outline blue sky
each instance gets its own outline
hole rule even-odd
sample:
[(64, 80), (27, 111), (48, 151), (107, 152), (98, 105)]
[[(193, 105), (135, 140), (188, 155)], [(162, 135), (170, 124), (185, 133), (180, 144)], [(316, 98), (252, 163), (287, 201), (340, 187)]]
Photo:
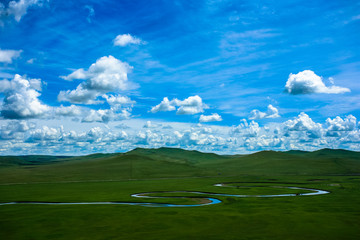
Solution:
[(360, 114), (359, 54), (360, 20), (360, 1), (122, 1), (109, 0), (85, 1), (32, 0), (4, 1), (0, 2), (0, 95), (1, 105), (0, 154), (85, 154), (95, 152), (122, 152), (137, 147), (179, 147), (219, 153), (244, 153), (268, 149), (277, 150), (301, 149), (312, 150), (326, 147), (360, 150), (359, 118)]

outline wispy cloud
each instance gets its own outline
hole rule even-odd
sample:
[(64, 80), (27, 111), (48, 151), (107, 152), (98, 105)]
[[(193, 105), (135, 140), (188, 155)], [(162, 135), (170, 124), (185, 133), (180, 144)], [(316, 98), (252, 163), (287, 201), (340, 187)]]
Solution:
[(85, 5), (85, 9), (89, 10), (88, 11), (88, 15), (87, 18), (86, 18), (89, 23), (93, 22), (92, 21), (92, 19), (95, 15), (95, 11), (93, 7), (94, 6), (89, 5)]
[(22, 50), (4, 50), (0, 49), (0, 62), (5, 63), (12, 63), (13, 60), (19, 57), (22, 52)]

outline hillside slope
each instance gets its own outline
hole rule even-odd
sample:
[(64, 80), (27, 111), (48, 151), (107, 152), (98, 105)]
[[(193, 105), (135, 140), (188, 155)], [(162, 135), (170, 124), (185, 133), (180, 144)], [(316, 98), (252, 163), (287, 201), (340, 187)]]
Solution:
[(225, 156), (209, 153), (171, 148), (147, 149), (138, 148), (126, 153), (102, 154), (95, 154), (78, 157), (66, 157), (44, 156), (0, 157), (0, 183), (39, 181), (77, 181), (100, 180), (137, 179), (162, 178), (218, 176), (257, 175), (355, 175), (360, 174), (360, 153), (342, 150), (335, 150), (325, 149), (313, 152), (300, 152), (296, 151), (284, 152), (264, 151), (246, 155)]

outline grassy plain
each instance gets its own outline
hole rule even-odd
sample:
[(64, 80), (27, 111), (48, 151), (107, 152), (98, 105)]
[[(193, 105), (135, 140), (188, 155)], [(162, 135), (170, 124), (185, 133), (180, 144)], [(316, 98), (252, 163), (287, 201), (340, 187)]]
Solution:
[[(261, 152), (249, 155), (223, 156), (176, 149), (160, 148), (162, 149), (139, 149), (123, 154), (99, 154), (80, 157), (58, 157), (37, 156), (15, 157), (0, 157), (0, 202), (25, 201), (60, 202), (95, 202), (99, 201), (148, 202), (191, 204), (199, 199), (142, 199), (130, 197), (134, 193), (161, 191), (195, 191), (236, 194), (265, 194), (296, 193), (296, 190), (273, 188), (269, 186), (293, 186), (326, 190), (332, 193), (324, 195), (268, 198), (253, 198), (215, 197), (223, 201), (219, 204), (199, 207), (179, 208), (150, 207), (119, 205), (12, 205), (0, 206), (0, 239), (28, 239), (192, 239), (349, 239), (360, 239), (360, 153), (326, 149), (310, 153), (294, 151), (286, 152)], [(237, 182), (233, 186), (242, 185), (240, 188), (215, 187), (214, 183)], [(178, 193), (164, 195), (179, 196)]]

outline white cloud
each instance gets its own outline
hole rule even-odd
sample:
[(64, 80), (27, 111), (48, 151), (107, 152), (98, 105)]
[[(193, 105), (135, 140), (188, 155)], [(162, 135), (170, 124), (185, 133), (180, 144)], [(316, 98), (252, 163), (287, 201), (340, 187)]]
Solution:
[(5, 63), (12, 63), (13, 60), (19, 57), (22, 51), (23, 50), (1, 50), (0, 48), (0, 62)]
[(107, 95), (105, 94), (101, 96), (105, 99), (106, 99), (107, 103), (111, 106), (118, 106), (131, 105), (135, 103), (137, 103), (129, 98), (130, 97), (118, 95), (110, 95), (112, 94)]
[(267, 114), (266, 118), (277, 118), (281, 116), (278, 113), (278, 109), (274, 107), (270, 104), (270, 106), (269, 104), (267, 110), (266, 114)]
[(154, 127), (151, 122), (152, 121), (147, 121), (145, 125), (144, 124), (143, 128), (153, 128)]
[(206, 109), (209, 107), (207, 105), (203, 103), (201, 97), (200, 98), (197, 94), (196, 96), (191, 96), (186, 99), (185, 99), (182, 101), (175, 99), (175, 103), (177, 106), (181, 106), (178, 109), (176, 114), (180, 115), (189, 114), (196, 114), (202, 112), (204, 112), (204, 109)]
[(60, 91), (59, 95), (58, 96), (58, 101), (63, 102), (68, 102), (78, 104), (98, 104), (103, 102), (101, 101), (96, 99), (101, 93), (92, 90), (84, 89), (82, 85), (78, 85), (76, 89), (74, 90)]
[(15, 20), (18, 22), (21, 20), (22, 16), (23, 16), (27, 13), (27, 9), (29, 6), (38, 4), (39, 1), (37, 0), (19, 0), (18, 2), (14, 1), (10, 1), (8, 7), (8, 14), (10, 15), (14, 15)]
[[(292, 119), (284, 122), (268, 123), (262, 126), (256, 122), (243, 119), (239, 125), (233, 127), (182, 123), (149, 121), (138, 119), (124, 120), (119, 128), (114, 123), (100, 124), (95, 121), (105, 122), (99, 111), (98, 116), (94, 115), (91, 123), (84, 124), (79, 122), (74, 122), (69, 119), (52, 119), (48, 126), (43, 119), (38, 122), (38, 127), (27, 121), (18, 121), (0, 120), (0, 154), (7, 154), (85, 154), (97, 152), (115, 152), (126, 151), (138, 147), (179, 147), (187, 149), (227, 154), (246, 153), (263, 150), (286, 150), (295, 149), (311, 151), (327, 147), (360, 150), (360, 131), (356, 118), (350, 115), (344, 118), (336, 117), (324, 124), (313, 121), (307, 114), (303, 113)], [(162, 126), (172, 126), (165, 128)], [(65, 127), (59, 126), (64, 124)]]
[(131, 114), (129, 111), (131, 109), (123, 109), (119, 110), (117, 109), (112, 108), (108, 109), (103, 109), (95, 110), (91, 109), (89, 113), (82, 119), (82, 122), (102, 122), (106, 123), (110, 121), (118, 121), (130, 118)]
[[(116, 121), (130, 118), (131, 114), (130, 113), (132, 107), (135, 102), (125, 95), (113, 94), (115, 92), (128, 90), (134, 87), (134, 84), (128, 81), (127, 74), (131, 71), (132, 67), (127, 64), (111, 56), (105, 56), (100, 58), (87, 69), (89, 70), (77, 69), (67, 76), (62, 76), (60, 77), (66, 80), (82, 79), (84, 81), (78, 85), (76, 89), (73, 90), (61, 91), (58, 96), (58, 101), (65, 101), (77, 104), (98, 104), (106, 102), (110, 105), (110, 109), (101, 109), (97, 110), (84, 108), (81, 115), (83, 116), (81, 122), (103, 122)], [(63, 109), (63, 115), (67, 113), (74, 115), (74, 110), (80, 111), (79, 108), (72, 107), (71, 109)], [(127, 108), (122, 107), (127, 106)]]
[(238, 126), (234, 127), (230, 130), (230, 134), (233, 135), (237, 135), (235, 134), (242, 135), (245, 137), (257, 137), (259, 134), (261, 129), (258, 123), (254, 121), (252, 121), (249, 123), (245, 120), (247, 119), (242, 119), (240, 124)]
[(5, 97), (2, 104), (1, 109), (1, 115), (5, 118), (13, 119), (30, 118), (40, 117), (47, 113), (51, 109), (46, 105), (42, 104), (38, 98), (41, 94), (37, 91), (41, 91), (41, 79), (26, 79), (18, 75), (17, 73), (11, 81), (5, 80), (0, 80), (0, 92), (4, 93)]
[(9, 17), (14, 17), (14, 18), (18, 23), (24, 15), (26, 15), (28, 8), (32, 7), (33, 6), (42, 6), (44, 2), (49, 1), (47, 0), (20, 0), (18, 1), (10, 1), (7, 8), (2, 4), (0, 2), (0, 25), (4, 25), (4, 24), (1, 20), (1, 16), (4, 20), (5, 19)]
[(80, 116), (82, 115), (82, 111), (81, 107), (74, 105), (66, 106), (65, 108), (62, 104), (60, 107), (55, 108), (55, 115), (62, 116), (66, 116), (71, 117)]
[(218, 136), (212, 133), (215, 132), (211, 127), (206, 128), (202, 128), (201, 126), (199, 127), (187, 129), (183, 131), (174, 131), (173, 134), (174, 139), (172, 144), (175, 146), (180, 147), (187, 149), (201, 149), (205, 150), (221, 148), (226, 146), (227, 142), (225, 138), (223, 138), (221, 133), (218, 133)]
[[(102, 122), (106, 123), (110, 121), (118, 121), (126, 119), (129, 119), (131, 116), (132, 105), (136, 102), (125, 96), (117, 95), (110, 95), (112, 94), (107, 95), (105, 94), (100, 97), (105, 98), (110, 107), (109, 109), (103, 109), (95, 110), (91, 109), (87, 111), (82, 111), (85, 113), (83, 119), (82, 117), (82, 122)], [(124, 106), (128, 106), (126, 107), (124, 109)]]
[[(349, 144), (352, 149), (359, 151), (360, 135), (360, 130), (358, 129), (355, 130), (351, 131), (345, 134), (338, 134), (336, 135), (337, 137), (335, 141), (341, 142), (342, 143)], [(339, 138), (340, 136), (340, 140)]]
[(58, 129), (49, 127), (48, 126), (44, 126), (40, 129), (35, 129), (30, 131), (30, 137), (26, 140), (29, 141), (45, 141), (58, 140), (60, 137), (60, 132)]
[(176, 114), (180, 115), (191, 114), (196, 114), (205, 111), (203, 110), (208, 108), (208, 106), (207, 105), (203, 103), (201, 98), (197, 95), (194, 96), (191, 96), (187, 98), (182, 101), (176, 98), (170, 101), (167, 97), (164, 98), (161, 103), (153, 107), (150, 111), (150, 112), (155, 113), (161, 111), (172, 111), (176, 109), (176, 107), (179, 107)]
[(144, 128), (154, 128), (152, 129), (158, 128), (162, 126), (161, 124), (150, 122), (152, 121), (146, 121), (146, 122), (143, 127)]
[(218, 114), (216, 113), (214, 113), (210, 115), (201, 115), (199, 119), (200, 122), (207, 122), (222, 121), (222, 117)]
[(116, 46), (120, 46), (122, 47), (132, 44), (138, 45), (143, 44), (145, 43), (140, 39), (130, 35), (131, 34), (121, 34), (123, 35), (118, 35), (114, 40), (114, 45)]
[(285, 87), (287, 92), (294, 95), (299, 94), (323, 93), (330, 94), (338, 94), (348, 92), (350, 92), (350, 89), (333, 85), (328, 87), (323, 82), (321, 77), (317, 75), (311, 70), (305, 70), (296, 74), (290, 74)]
[(6, 140), (13, 139), (23, 139), (24, 137), (24, 133), (31, 129), (35, 128), (35, 124), (34, 123), (30, 123), (24, 120), (20, 121), (14, 120), (16, 121), (10, 121), (0, 127), (0, 139), (8, 139)]
[(251, 111), (249, 117), (247, 117), (251, 120), (255, 120), (262, 119), (266, 117), (266, 113), (260, 111), (256, 109), (255, 109)]
[(146, 130), (145, 132), (139, 131), (141, 132), (138, 132), (135, 139), (135, 143), (139, 145), (152, 146), (161, 146), (164, 140), (164, 136), (151, 131), (152, 130)]
[(33, 64), (36, 59), (37, 58), (32, 58), (26, 61), (28, 64)]
[(58, 101), (67, 101), (72, 103), (85, 104), (95, 104), (100, 102), (95, 99), (99, 96), (108, 92), (122, 91), (130, 89), (134, 87), (134, 84), (128, 81), (127, 74), (131, 71), (132, 67), (125, 62), (119, 60), (110, 55), (102, 57), (90, 66), (88, 70), (79, 69), (75, 71), (67, 76), (62, 76), (62, 78), (66, 80), (81, 79), (85, 80), (74, 90), (61, 91), (58, 96)]
[(73, 72), (67, 76), (61, 76), (59, 77), (65, 80), (70, 81), (71, 81), (75, 79), (86, 79), (87, 75), (86, 77), (86, 71), (85, 73), (84, 69), (80, 68), (81, 69), (78, 69)]
[(292, 120), (287, 120), (289, 121), (284, 122), (285, 129), (289, 131), (302, 131), (306, 132), (309, 137), (314, 138), (319, 138), (321, 137), (323, 133), (323, 129), (321, 124), (319, 123), (315, 123), (308, 115), (303, 112), (302, 112), (297, 117)]
[(161, 103), (151, 108), (150, 112), (155, 113), (161, 111), (174, 111), (176, 109), (174, 105), (175, 105), (173, 100), (172, 102), (171, 100), (171, 103), (167, 97), (164, 97)]
[(113, 118), (114, 112), (109, 109), (105, 109), (95, 110), (91, 109), (89, 113), (82, 119), (82, 122), (108, 122)]
[(356, 129), (357, 123), (357, 119), (352, 115), (348, 115), (346, 118), (342, 119), (342, 118), (338, 116), (333, 119), (328, 118), (326, 121), (326, 125), (328, 126), (327, 130), (330, 131), (351, 131), (355, 129)]
[[(65, 117), (82, 117), (82, 122), (103, 122), (116, 121), (130, 118), (132, 105), (135, 102), (125, 96), (106, 94), (100, 96), (105, 99), (111, 107), (108, 109), (104, 109), (96, 110), (84, 107), (73, 105), (67, 106), (51, 107), (41, 103), (38, 98), (42, 89), (42, 81), (39, 79), (27, 79), (17, 74), (12, 80), (0, 80), (0, 90), (5, 96), (0, 109), (1, 114), (3, 118), (8, 119), (44, 118), (53, 119), (60, 116)], [(85, 94), (88, 93), (92, 94), (92, 91), (84, 91)], [(75, 95), (75, 97), (82, 98), (80, 94)], [(79, 101), (77, 101), (84, 104), (84, 101)], [(74, 102), (78, 99), (73, 98)], [(96, 97), (96, 95), (91, 95), (92, 97)]]
[(130, 85), (128, 81), (127, 74), (131, 71), (132, 67), (128, 64), (117, 59), (110, 55), (109, 57), (104, 56), (99, 59), (95, 63), (91, 65), (85, 75), (86, 75), (85, 79), (87, 80), (84, 85), (85, 88), (91, 90), (108, 91), (121, 90), (125, 90), (129, 89)]
[(266, 118), (277, 118), (281, 116), (278, 113), (278, 109), (274, 107), (270, 104), (267, 108), (267, 112), (262, 112), (256, 109), (251, 111), (249, 117), (249, 119), (254, 120)]
[(322, 128), (322, 125), (318, 123), (315, 123), (306, 113), (302, 112), (299, 115), (292, 120), (289, 120), (284, 123), (288, 130), (293, 131), (301, 131), (315, 129)]
[[(107, 140), (109, 140), (110, 133), (105, 132), (102, 128), (98, 127), (93, 127), (86, 132), (80, 132), (72, 131), (66, 132), (62, 130), (60, 131), (62, 136), (61, 137), (61, 138), (64, 143), (65, 144), (70, 145), (74, 145), (74, 142), (76, 142), (76, 147), (78, 147), (85, 148), (89, 146), (88, 143), (97, 144), (101, 143), (102, 141), (107, 142)], [(93, 144), (92, 148), (96, 148)]]

